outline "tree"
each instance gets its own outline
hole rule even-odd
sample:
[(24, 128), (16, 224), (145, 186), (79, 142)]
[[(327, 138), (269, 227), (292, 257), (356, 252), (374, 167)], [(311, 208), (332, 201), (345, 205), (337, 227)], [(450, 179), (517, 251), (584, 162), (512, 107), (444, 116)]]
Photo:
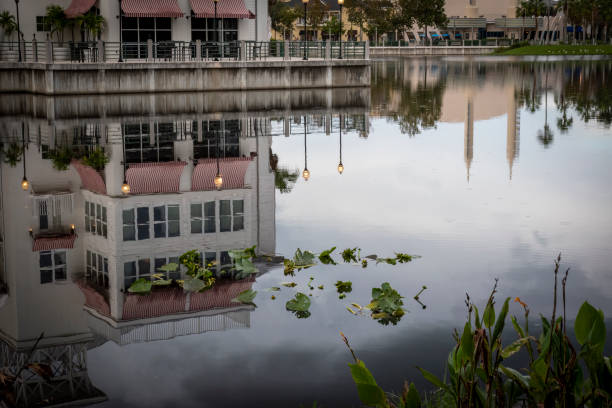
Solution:
[(272, 0), (269, 4), (269, 9), (271, 21), (271, 27), (275, 32), (275, 40), (276, 38), (276, 33), (289, 33), (290, 36), (293, 31), (294, 23), (302, 14), (300, 10), (289, 6), (285, 3), (277, 0)]
[(545, 5), (542, 0), (522, 0), (516, 11), (517, 15), (521, 15), (531, 17), (535, 17), (535, 31), (537, 34), (538, 28), (538, 17), (546, 14), (546, 9)]
[[(321, 26), (329, 9), (328, 5), (320, 0), (314, 0), (308, 4), (308, 12), (307, 17), (309, 28), (315, 31), (315, 38), (312, 40), (317, 40), (316, 33)], [(305, 37), (307, 40), (307, 33), (305, 33)]]
[[(341, 32), (341, 25), (339, 20), (336, 16), (332, 16), (321, 28), (322, 32), (327, 33), (331, 35), (335, 35), (340, 36)], [(342, 34), (343, 33), (347, 30), (342, 30)]]
[(15, 18), (10, 12), (5, 10), (0, 15), (0, 26), (3, 30), (5, 35), (10, 42), (14, 33), (17, 32), (17, 26)]
[(86, 41), (94, 41), (99, 34), (103, 31), (105, 20), (102, 16), (90, 11), (86, 14), (75, 18), (73, 24), (80, 24), (81, 28), (86, 32)]
[(51, 35), (56, 34), (58, 42), (63, 43), (64, 33), (65, 28), (69, 27), (70, 24), (74, 22), (67, 19), (64, 10), (61, 6), (55, 5), (51, 5), (47, 7), (47, 12), (46, 16), (48, 23), (50, 27), (50, 31)]
[(406, 16), (401, 20), (405, 24), (413, 25), (410, 23), (414, 22), (424, 28), (425, 38), (427, 38), (427, 27), (431, 26), (438, 27), (446, 27), (449, 22), (444, 9), (445, 5), (445, 0), (400, 0), (401, 9), (403, 10), (402, 14)]

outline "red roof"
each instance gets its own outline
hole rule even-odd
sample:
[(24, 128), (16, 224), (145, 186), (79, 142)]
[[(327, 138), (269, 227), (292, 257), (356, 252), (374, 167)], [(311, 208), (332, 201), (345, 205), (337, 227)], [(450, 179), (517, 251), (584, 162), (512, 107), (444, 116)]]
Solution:
[(106, 186), (104, 181), (101, 176), (96, 170), (91, 167), (87, 166), (76, 160), (72, 160), (71, 164), (78, 172), (82, 182), (82, 188), (86, 189), (93, 192), (101, 194), (106, 194)]
[(67, 18), (73, 18), (84, 14), (90, 10), (93, 6), (97, 0), (72, 0), (72, 1), (68, 8), (64, 12)]
[(179, 192), (180, 182), (181, 175), (186, 164), (185, 162), (165, 162), (163, 163), (146, 163), (130, 164), (126, 173), (126, 178), (129, 185), (131, 194), (173, 193)]
[(68, 235), (53, 237), (43, 237), (34, 239), (33, 244), (32, 251), (36, 252), (41, 251), (47, 251), (57, 249), (72, 249), (74, 245), (74, 242), (77, 236), (76, 234), (72, 234)]
[[(244, 0), (219, 0), (217, 6), (217, 18), (255, 19), (255, 15), (245, 7)], [(190, 0), (191, 6), (196, 18), (214, 18), (215, 15), (214, 10), (214, 5), (212, 0)]]
[[(222, 189), (239, 189), (244, 188), (244, 182), (245, 176), (248, 166), (252, 159), (249, 157), (243, 157), (241, 158), (224, 158), (219, 160), (219, 168), (223, 180)], [(194, 169), (192, 177), (192, 191), (206, 191), (215, 189), (214, 181), (217, 171), (217, 159), (204, 159), (199, 161)]]
[(182, 17), (184, 14), (177, 2), (177, 0), (122, 0), (121, 4), (125, 17)]

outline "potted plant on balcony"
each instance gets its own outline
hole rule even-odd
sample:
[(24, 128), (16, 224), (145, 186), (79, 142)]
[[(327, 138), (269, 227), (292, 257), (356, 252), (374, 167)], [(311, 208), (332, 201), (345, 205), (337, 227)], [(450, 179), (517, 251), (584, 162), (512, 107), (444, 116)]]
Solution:
[(64, 32), (71, 22), (66, 16), (62, 7), (57, 5), (51, 5), (47, 7), (46, 18), (50, 28), (50, 32), (52, 36), (55, 35), (58, 43), (58, 45), (53, 47), (53, 56), (55, 61), (66, 61), (70, 59), (70, 48), (64, 44)]
[(23, 151), (21, 146), (17, 142), (13, 142), (9, 144), (9, 145), (6, 151), (2, 147), (2, 152), (4, 156), (4, 162), (8, 164), (12, 167), (16, 167), (17, 164), (21, 159)]
[(12, 40), (13, 35), (16, 33), (18, 28), (16, 22), (15, 18), (10, 12), (6, 10), (0, 13), (0, 26), (4, 32), (4, 39), (9, 41), (9, 46), (1, 48), (1, 56), (2, 60), (12, 62), (18, 61), (19, 54), (18, 53), (18, 48), (14, 47)]
[(82, 163), (93, 168), (100, 173), (104, 170), (105, 166), (109, 161), (108, 157), (105, 153), (102, 147), (98, 146), (82, 158)]
[(73, 153), (70, 147), (66, 146), (61, 146), (54, 149), (54, 150), (50, 151), (49, 156), (51, 159), (53, 164), (53, 168), (59, 171), (63, 171), (68, 170), (71, 161), (73, 157)]

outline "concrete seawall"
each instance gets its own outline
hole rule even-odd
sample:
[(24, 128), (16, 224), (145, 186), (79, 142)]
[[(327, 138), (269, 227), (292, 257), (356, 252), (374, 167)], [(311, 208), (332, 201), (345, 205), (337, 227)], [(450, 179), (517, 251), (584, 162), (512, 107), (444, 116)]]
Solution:
[(436, 56), (455, 55), (484, 55), (491, 54), (498, 47), (494, 46), (431, 46), (404, 46), (400, 47), (370, 47), (370, 57), (393, 56), (415, 56), (432, 55)]
[(40, 63), (0, 63), (0, 93), (30, 93), (46, 95), (81, 95), (168, 92), (257, 90), (324, 88), (359, 87), (371, 85), (370, 60), (320, 60), (298, 61), (266, 60), (268, 61), (228, 62), (196, 62), (178, 63), (174, 62), (152, 63), (63, 63), (48, 64)]

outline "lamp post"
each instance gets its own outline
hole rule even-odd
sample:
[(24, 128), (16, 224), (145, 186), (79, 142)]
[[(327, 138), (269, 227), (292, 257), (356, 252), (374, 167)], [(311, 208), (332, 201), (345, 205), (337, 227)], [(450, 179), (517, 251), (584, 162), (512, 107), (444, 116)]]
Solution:
[(26, 149), (24, 124), (22, 121), (22, 144), (23, 166), (23, 176), (21, 184), (22, 189), (26, 192), (29, 188), (29, 181), (27, 180), (26, 173), (26, 153), (25, 149)]
[(16, 7), (17, 25), (18, 48), (18, 50), (19, 56), (17, 61), (22, 62), (21, 41), (20, 35), (21, 33), (20, 28), (19, 7), (19, 0), (15, 0)]
[(305, 181), (309, 181), (310, 173), (307, 167), (307, 148), (306, 137), (307, 131), (306, 116), (303, 117), (304, 121), (304, 136), (305, 166), (302, 175)]
[(217, 190), (221, 190), (223, 184), (223, 180), (222, 175), (220, 172), (220, 165), (219, 161), (220, 161), (219, 155), (220, 157), (219, 150), (219, 131), (216, 131), (216, 154), (217, 168), (217, 172), (214, 179), (214, 184)]
[(119, 18), (120, 38), (119, 57), (118, 62), (123, 62), (123, 58), (122, 56), (123, 52), (122, 37), (122, 0), (119, 0)]
[(342, 17), (342, 12), (343, 8), (344, 0), (338, 0), (338, 3), (340, 7), (340, 20), (339, 18), (340, 24), (339, 43), (339, 59), (342, 59), (342, 36), (343, 32)]
[(122, 135), (122, 139), (123, 159), (123, 172), (124, 174), (123, 183), (121, 187), (121, 190), (123, 194), (129, 194), (131, 189), (129, 183), (128, 185), (126, 175), (127, 165), (126, 161), (125, 144), (125, 135)]
[[(214, 20), (215, 28), (217, 32), (217, 41), (220, 42), (221, 38), (220, 40), (219, 26), (217, 18), (217, 4), (219, 0), (213, 0), (214, 6)], [(219, 59), (218, 54), (216, 57), (215, 55), (214, 61), (219, 61)], [(219, 47), (219, 52), (221, 49), (219, 45)]]
[(343, 174), (344, 168), (342, 161), (342, 125), (343, 127), (342, 115), (339, 115), (339, 127), (340, 131), (339, 136), (339, 163), (337, 169), (339, 173), (339, 174)]
[(303, 56), (303, 60), (307, 60), (307, 32), (307, 5), (309, 0), (302, 0), (302, 1), (304, 5), (304, 37)]

